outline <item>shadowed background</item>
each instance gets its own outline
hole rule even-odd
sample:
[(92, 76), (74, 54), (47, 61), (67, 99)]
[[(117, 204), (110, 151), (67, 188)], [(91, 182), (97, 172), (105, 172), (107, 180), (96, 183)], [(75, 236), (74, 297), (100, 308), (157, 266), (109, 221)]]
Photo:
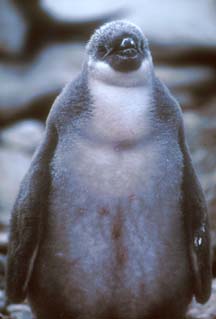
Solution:
[[(76, 77), (82, 65), (85, 45), (92, 31), (104, 22), (118, 18), (126, 18), (139, 25), (149, 39), (157, 74), (167, 85), (179, 101), (183, 109), (187, 135), (193, 159), (208, 201), (214, 251), (213, 270), (216, 276), (216, 0), (118, 0), (81, 0), (77, 1), (67, 0), (0, 0), (0, 182), (0, 318), (27, 319), (33, 318), (27, 305), (5, 305), (4, 284), (4, 267), (6, 258), (10, 212), (22, 179), (29, 166), (34, 151), (43, 136), (45, 120), (54, 99), (66, 83)], [(193, 318), (216, 319), (216, 282), (213, 282), (213, 292), (210, 300), (206, 306), (193, 305), (189, 311), (189, 316)]]

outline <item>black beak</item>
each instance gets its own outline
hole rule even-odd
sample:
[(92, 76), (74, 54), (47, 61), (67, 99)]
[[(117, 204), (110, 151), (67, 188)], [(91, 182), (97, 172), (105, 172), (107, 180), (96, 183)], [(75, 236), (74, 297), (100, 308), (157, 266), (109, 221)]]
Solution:
[(104, 59), (108, 56), (114, 54), (122, 57), (123, 58), (132, 58), (136, 57), (138, 53), (144, 54), (143, 53), (141, 49), (134, 39), (131, 37), (125, 37), (113, 45), (112, 47), (108, 48), (104, 46), (99, 48), (99, 52), (100, 56)]
[(106, 48), (105, 46), (101, 48), (100, 49), (100, 55), (102, 60), (106, 59), (106, 60), (112, 67), (114, 69), (121, 72), (126, 72), (133, 71), (139, 68), (144, 58), (144, 52), (141, 47), (141, 43), (135, 38), (129, 35), (125, 35), (125, 37), (117, 38), (114, 40), (110, 47)]
[(134, 40), (132, 39), (134, 38), (128, 37), (126, 38), (124, 38), (120, 44), (120, 48), (123, 50), (126, 49), (136, 48), (136, 45)]
[(137, 55), (138, 51), (136, 44), (133, 38), (129, 37), (125, 38), (123, 38), (119, 46), (116, 51), (117, 51), (117, 54), (122, 56), (125, 57), (135, 57)]

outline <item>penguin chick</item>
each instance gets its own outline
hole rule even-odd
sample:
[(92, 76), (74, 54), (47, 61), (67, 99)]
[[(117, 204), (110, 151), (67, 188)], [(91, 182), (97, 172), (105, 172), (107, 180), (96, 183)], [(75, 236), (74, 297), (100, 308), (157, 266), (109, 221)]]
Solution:
[(160, 319), (183, 318), (193, 295), (201, 303), (208, 301), (211, 284), (211, 264), (208, 220), (205, 199), (194, 169), (185, 139), (182, 115), (179, 105), (155, 74), (147, 39), (138, 27), (126, 21), (116, 21), (104, 25), (95, 32), (88, 43), (82, 71), (75, 81), (68, 84), (56, 100), (48, 117), (44, 139), (35, 154), (30, 167), (22, 183), (12, 214), (7, 272), (7, 295), (12, 302), (20, 302), (27, 296), (37, 319), (93, 319), (97, 318)]

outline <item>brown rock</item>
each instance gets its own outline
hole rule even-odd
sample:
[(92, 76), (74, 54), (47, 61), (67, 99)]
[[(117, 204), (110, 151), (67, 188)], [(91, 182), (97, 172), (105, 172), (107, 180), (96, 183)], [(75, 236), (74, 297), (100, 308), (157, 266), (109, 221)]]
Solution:
[(60, 45), (53, 45), (43, 50), (35, 59), (32, 63), (30, 62), (22, 64), (18, 63), (14, 64), (8, 64), (0, 63), (0, 80), (1, 84), (0, 89), (0, 124), (5, 124), (8, 122), (25, 117), (35, 117), (44, 118), (46, 117), (54, 99), (66, 83), (74, 78), (79, 72), (83, 56), (83, 45), (75, 44), (64, 44)]

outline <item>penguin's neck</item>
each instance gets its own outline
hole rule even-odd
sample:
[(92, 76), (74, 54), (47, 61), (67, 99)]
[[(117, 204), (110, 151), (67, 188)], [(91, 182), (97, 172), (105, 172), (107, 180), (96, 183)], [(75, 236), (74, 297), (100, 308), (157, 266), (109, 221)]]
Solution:
[[(89, 81), (89, 86), (92, 102), (92, 115), (90, 121), (88, 130), (91, 137), (102, 141), (105, 143), (116, 143), (120, 142), (127, 143), (135, 143), (141, 140), (143, 136), (148, 135), (150, 128), (150, 111), (152, 107), (152, 90), (149, 84), (138, 86), (126, 87), (113, 85), (100, 80), (91, 78)], [(125, 77), (128, 75), (121, 75)]]

